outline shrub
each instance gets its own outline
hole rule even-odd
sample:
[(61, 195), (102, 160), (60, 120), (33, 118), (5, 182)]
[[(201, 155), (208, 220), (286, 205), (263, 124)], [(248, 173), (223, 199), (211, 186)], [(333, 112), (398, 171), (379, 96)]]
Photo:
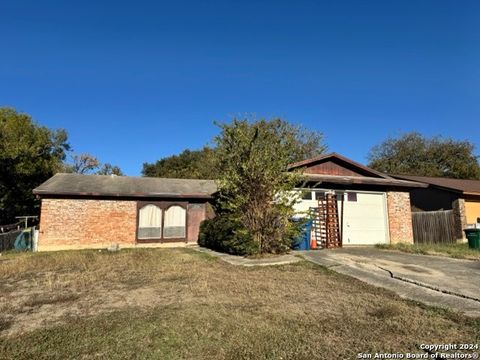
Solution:
[(250, 255), (257, 254), (260, 250), (258, 245), (253, 240), (253, 238), (246, 229), (242, 226), (240, 222), (236, 221), (225, 215), (221, 215), (212, 219), (203, 221), (201, 224), (198, 242), (200, 246), (206, 247), (214, 250), (236, 255)]
[(302, 181), (301, 170), (287, 171), (287, 164), (323, 153), (325, 147), (322, 143), (322, 136), (291, 124), (281, 119), (259, 119), (246, 118), (234, 120), (229, 124), (218, 124), (222, 132), (215, 138), (217, 166), (219, 170), (218, 185), (218, 199), (220, 206), (243, 224), (258, 246), (261, 253), (280, 254), (290, 250), (292, 234), (296, 231), (292, 228), (293, 224), (289, 219), (295, 214), (294, 204), (299, 200), (299, 192), (294, 190)]

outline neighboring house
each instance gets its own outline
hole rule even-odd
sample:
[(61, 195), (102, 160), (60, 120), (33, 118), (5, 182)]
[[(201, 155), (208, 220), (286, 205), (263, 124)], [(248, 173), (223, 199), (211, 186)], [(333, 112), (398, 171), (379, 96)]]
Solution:
[(477, 223), (480, 216), (480, 180), (452, 179), (453, 178), (431, 177), (404, 175), (391, 175), (395, 178), (419, 182), (427, 185), (426, 188), (411, 189), (411, 195), (412, 211), (424, 211), (453, 210), (455, 215), (457, 237), (460, 238), (464, 237), (463, 229), (468, 225)]
[[(42, 200), (40, 222), (39, 250), (79, 249), (84, 248), (104, 248), (116, 243), (123, 247), (181, 245), (197, 243), (200, 222), (214, 215), (209, 204), (213, 201), (217, 188), (214, 181), (206, 180), (67, 174), (57, 174), (33, 191)], [(381, 243), (413, 242), (410, 196), (411, 189), (428, 186), (422, 183), (396, 179), (334, 153), (288, 165), (288, 170), (303, 170), (304, 183), (299, 186), (303, 198), (295, 207), (299, 213), (319, 206), (319, 200), (327, 198), (335, 204), (336, 234), (343, 245), (370, 245)]]
[(214, 181), (204, 180), (170, 179), (106, 175), (57, 174), (33, 190), (35, 194), (41, 198), (41, 209), (39, 243), (39, 250), (79, 249), (84, 248), (104, 248), (114, 243), (124, 247), (132, 247), (139, 244), (148, 246), (164, 244), (182, 245), (197, 242), (200, 223), (209, 216), (208, 205), (217, 189)]
[(413, 243), (413, 237), (410, 198), (410, 189), (427, 186), (413, 181), (399, 180), (362, 165), (335, 153), (331, 153), (289, 165), (289, 170), (302, 169), (305, 182), (299, 189), (303, 190), (303, 199), (296, 206), (297, 212), (304, 212), (317, 207), (320, 201), (325, 198), (325, 194), (332, 193), (336, 194), (336, 211), (338, 211), (340, 237), (343, 245), (371, 245), (381, 243), (393, 243), (404, 242)]

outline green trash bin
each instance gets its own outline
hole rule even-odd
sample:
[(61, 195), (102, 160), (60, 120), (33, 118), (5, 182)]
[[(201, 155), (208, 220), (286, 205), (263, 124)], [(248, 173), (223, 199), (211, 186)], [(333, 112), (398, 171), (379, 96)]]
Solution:
[(474, 228), (472, 229), (464, 229), (464, 231), (468, 240), (469, 248), (474, 249), (480, 250), (480, 229)]

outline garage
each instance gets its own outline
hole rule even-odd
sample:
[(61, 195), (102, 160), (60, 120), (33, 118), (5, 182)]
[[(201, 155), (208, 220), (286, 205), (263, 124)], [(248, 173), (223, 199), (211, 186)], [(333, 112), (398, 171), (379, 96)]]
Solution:
[(308, 217), (312, 218), (311, 245), (320, 249), (347, 246), (359, 246), (402, 242), (413, 243), (413, 238), (410, 197), (410, 190), (427, 186), (418, 182), (397, 179), (355, 162), (336, 153), (332, 153), (288, 165), (288, 170), (302, 173), (302, 181), (296, 189), (301, 198), (294, 208), (298, 216)]
[(343, 210), (343, 245), (372, 245), (376, 244), (389, 243), (388, 222), (387, 215), (386, 198), (385, 193), (365, 192), (349, 192), (345, 198)]
[[(305, 215), (321, 206), (321, 202), (325, 200), (326, 194), (330, 193), (335, 197), (336, 203), (336, 214), (332, 214), (338, 218), (338, 232), (343, 246), (354, 245), (371, 245), (389, 243), (388, 218), (386, 200), (386, 194), (382, 192), (373, 192), (342, 190), (314, 189), (316, 190), (302, 189), (302, 198), (295, 208), (298, 215)], [(319, 233), (314, 226), (312, 230), (312, 238), (316, 238), (320, 237)], [(323, 224), (317, 224), (321, 227)]]

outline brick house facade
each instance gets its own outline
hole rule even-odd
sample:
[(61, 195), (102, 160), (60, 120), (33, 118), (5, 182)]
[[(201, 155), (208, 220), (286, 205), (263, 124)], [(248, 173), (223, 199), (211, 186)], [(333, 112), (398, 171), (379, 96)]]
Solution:
[[(116, 243), (122, 247), (149, 246), (181, 246), (197, 243), (200, 223), (208, 217), (208, 206), (216, 189), (214, 181), (137, 178), (67, 174), (58, 174), (34, 190), (36, 194), (41, 197), (41, 213), (39, 231), (39, 251), (92, 248), (105, 248)], [(139, 233), (141, 226), (139, 222), (141, 211), (146, 206), (154, 207), (159, 215), (157, 236), (142, 237)], [(171, 228), (182, 231), (180, 235), (166, 236), (165, 231), (168, 227), (170, 209), (174, 209), (181, 214), (180, 223)]]
[[(57, 174), (34, 190), (35, 194), (42, 199), (38, 250), (53, 250), (95, 248), (105, 248), (115, 243), (123, 247), (150, 246), (183, 246), (197, 243), (200, 225), (203, 220), (212, 216), (210, 204), (213, 200), (217, 189), (214, 181), (202, 180), (68, 174)], [(303, 171), (303, 181), (298, 190), (310, 192), (310, 200), (304, 198), (298, 206), (305, 209), (318, 206), (317, 194), (334, 193), (339, 202), (339, 230), (344, 245), (370, 245), (381, 243), (413, 242), (410, 196), (410, 189), (424, 186), (416, 182), (395, 179), (336, 154), (330, 154), (289, 165), (289, 171)]]

